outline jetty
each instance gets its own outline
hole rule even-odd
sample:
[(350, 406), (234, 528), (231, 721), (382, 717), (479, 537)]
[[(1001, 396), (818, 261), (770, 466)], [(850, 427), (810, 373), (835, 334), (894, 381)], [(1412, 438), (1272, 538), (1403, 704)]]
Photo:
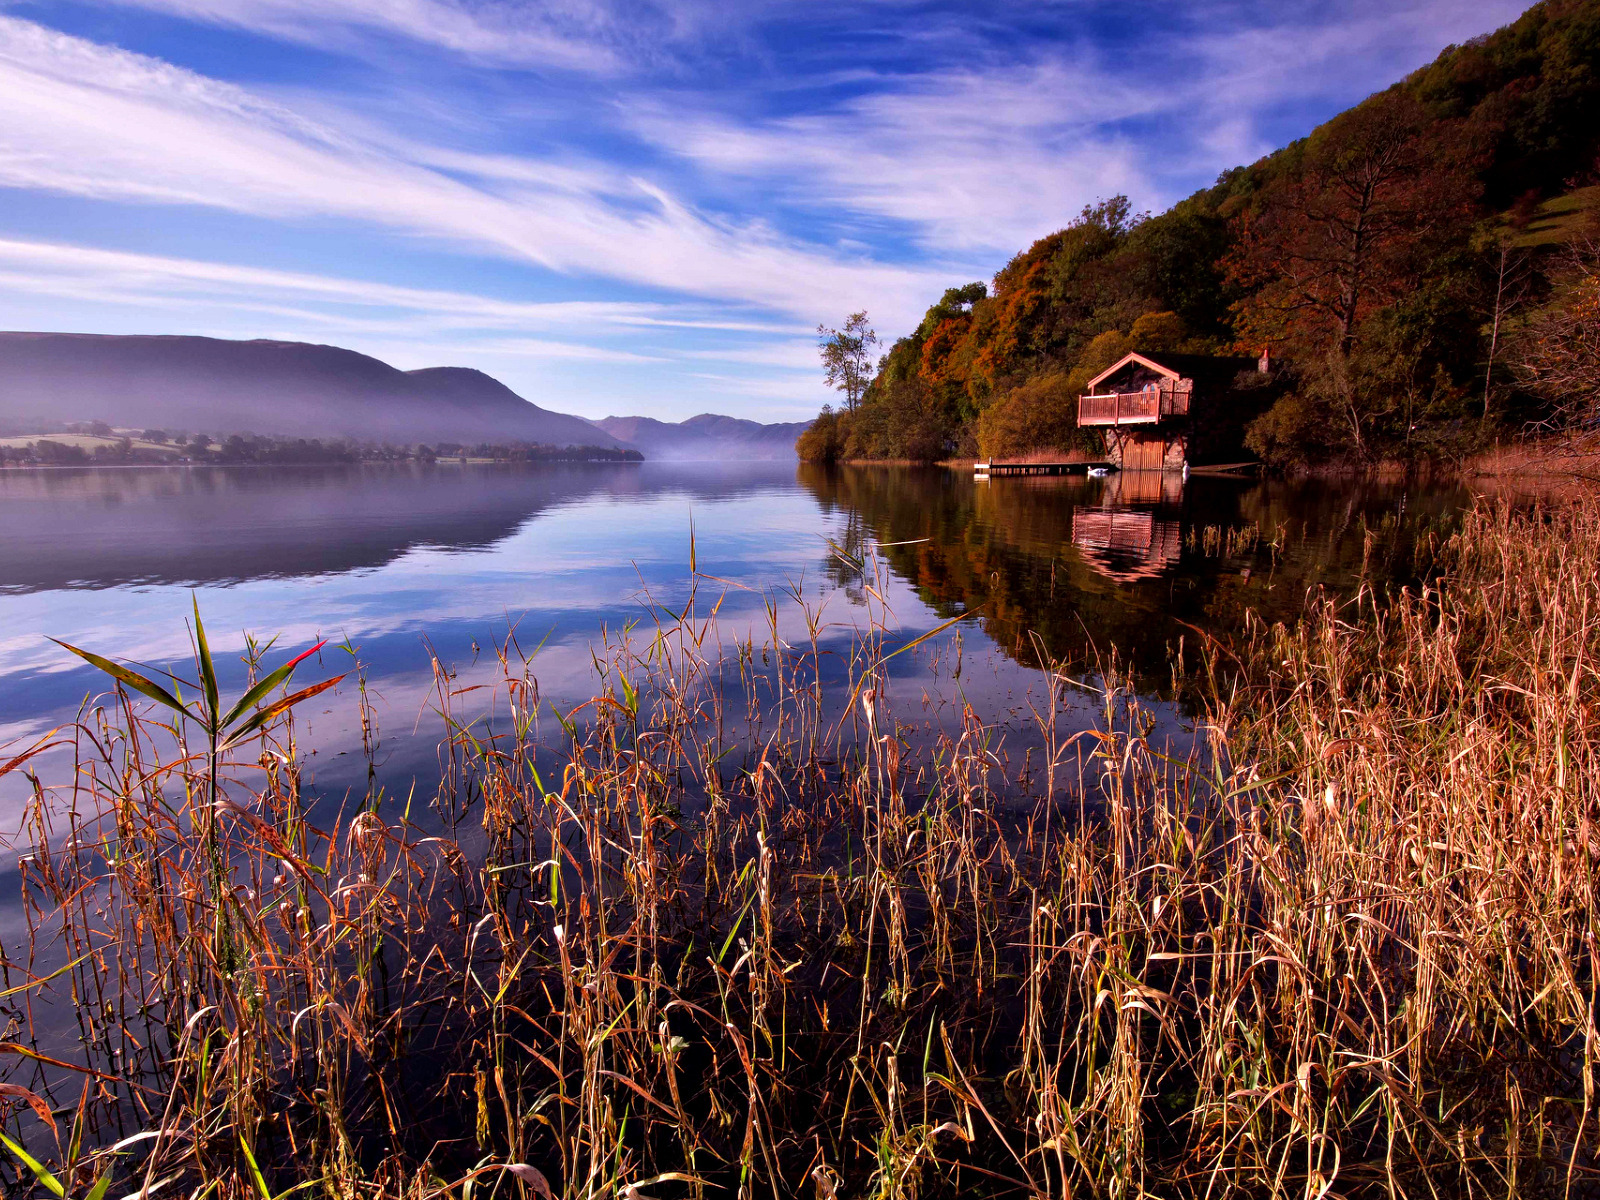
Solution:
[(1091, 470), (1104, 471), (1113, 469), (1111, 462), (1100, 461), (1055, 462), (1011, 462), (977, 461), (974, 465), (975, 477), (1028, 476), (1055, 476), (1073, 474), (1088, 474)]

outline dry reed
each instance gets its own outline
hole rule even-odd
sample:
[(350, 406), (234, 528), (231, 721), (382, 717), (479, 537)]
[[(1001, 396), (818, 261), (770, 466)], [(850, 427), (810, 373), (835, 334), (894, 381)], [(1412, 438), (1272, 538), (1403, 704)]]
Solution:
[[(6, 963), (7, 1002), (19, 1006), (9, 1085), (16, 1192), (214, 1197), (732, 1196), (1575, 1196), (1596, 1194), (1596, 910), (1600, 501), (1529, 511), (1480, 508), (1438, 555), (1445, 572), (1422, 591), (1313, 603), (1303, 621), (1214, 649), (1191, 686), (1207, 737), (1182, 761), (1152, 742), (1128, 681), (1052, 668), (1027, 782), (1008, 777), (982, 713), (930, 744), (907, 736), (883, 686), (894, 640), (875, 627), (835, 664), (813, 613), (810, 644), (784, 646), (773, 601), (767, 642), (715, 649), (715, 606), (689, 606), (599, 655), (600, 693), (541, 740), (539, 687), (512, 638), (502, 648), (496, 733), (463, 714), (482, 707), (439, 668), (438, 708), (446, 725), (440, 805), (471, 837), (431, 833), (375, 786), (358, 810), (333, 820), (308, 806), (287, 711), (211, 772), (199, 729), (113, 696), (79, 723), (75, 787), (33, 807), (22, 876), (34, 957)], [(1054, 697), (1066, 688), (1098, 688), (1105, 713), (1091, 733), (1071, 732)], [(48, 1036), (76, 1004), (78, 1041)]]

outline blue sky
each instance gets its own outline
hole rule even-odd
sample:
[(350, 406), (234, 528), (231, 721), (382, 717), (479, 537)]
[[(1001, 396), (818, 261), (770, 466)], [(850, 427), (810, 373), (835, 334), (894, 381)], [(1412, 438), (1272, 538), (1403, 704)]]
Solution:
[(634, 412), (674, 420), (708, 410), (767, 420), (804, 419), (826, 400), (810, 330), (864, 307), (887, 340), (909, 330), (946, 286), (991, 276), (1012, 254), (1101, 196), (1123, 193), (1153, 212), (1290, 139), (1456, 43), (1515, 18), (1520, 0), (1200, 0), (1194, 3), (1076, 0), (1002, 3), (528, 0), (128, 0), (112, 3), (0, 0), (0, 328), (284, 338), (346, 345), (406, 368), (457, 364), (487, 370), (539, 405), (592, 417)]

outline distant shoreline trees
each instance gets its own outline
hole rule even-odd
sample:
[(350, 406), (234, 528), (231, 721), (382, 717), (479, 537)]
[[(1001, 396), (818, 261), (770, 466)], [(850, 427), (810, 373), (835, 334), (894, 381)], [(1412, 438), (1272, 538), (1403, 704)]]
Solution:
[[(239, 434), (225, 435), (218, 441), (203, 433), (169, 435), (163, 431), (146, 431), (139, 435), (140, 446), (128, 435), (91, 446), (42, 436), (17, 445), (0, 444), (0, 466), (66, 466), (194, 464), (235, 465), (291, 465), (417, 462), (427, 464), (478, 461), (502, 463), (638, 463), (645, 459), (638, 450), (589, 445), (563, 446), (522, 442), (498, 443), (445, 443), (406, 445)], [(107, 440), (116, 437), (107, 425), (104, 432), (89, 435)]]

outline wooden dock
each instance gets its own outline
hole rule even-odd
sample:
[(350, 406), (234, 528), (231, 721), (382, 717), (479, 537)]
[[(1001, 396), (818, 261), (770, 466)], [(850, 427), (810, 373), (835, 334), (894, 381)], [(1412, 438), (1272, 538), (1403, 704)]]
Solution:
[(1112, 470), (1110, 462), (1103, 461), (1073, 462), (1037, 462), (1015, 463), (987, 461), (977, 461), (974, 468), (976, 478), (989, 478), (1007, 476), (1056, 476), (1074, 474), (1087, 474), (1091, 469)]

